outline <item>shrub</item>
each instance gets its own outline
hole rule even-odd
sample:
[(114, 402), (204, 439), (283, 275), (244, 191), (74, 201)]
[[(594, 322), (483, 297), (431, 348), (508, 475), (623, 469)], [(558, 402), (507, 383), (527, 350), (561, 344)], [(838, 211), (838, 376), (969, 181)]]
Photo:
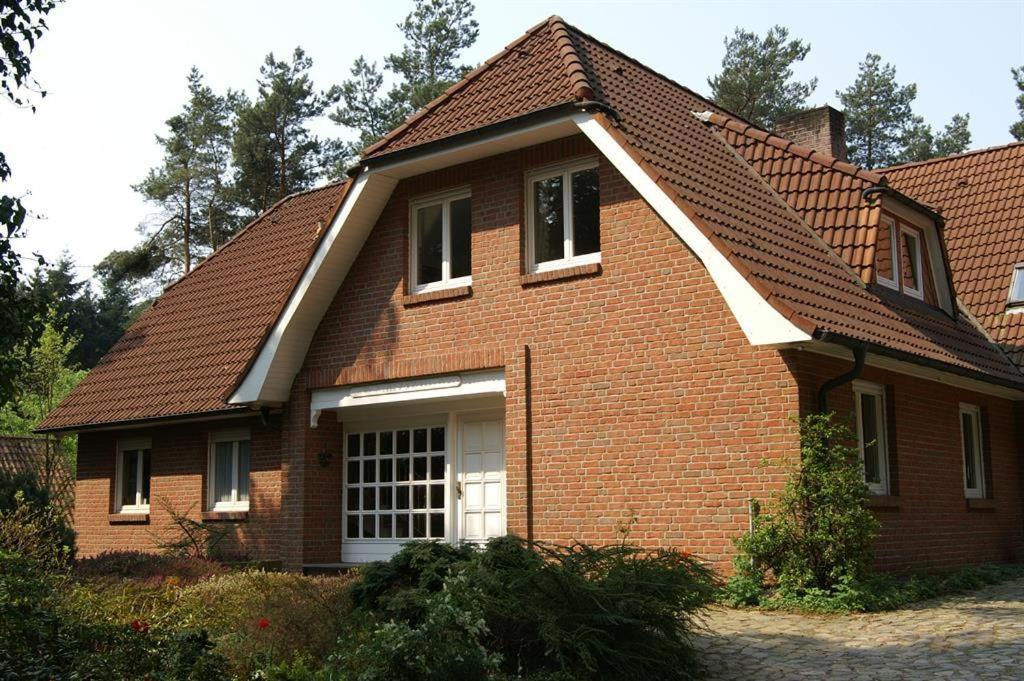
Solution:
[(38, 546), (66, 547), (66, 555), (73, 555), (75, 546), (75, 534), (64, 512), (52, 500), (49, 492), (40, 482), (36, 474), (28, 472), (12, 474), (0, 470), (0, 516), (6, 516), (9, 520), (5, 528), (5, 533), (0, 539), (0, 546), (10, 551), (21, 551), (26, 548), (3, 544), (4, 541), (11, 541), (12, 534), (17, 534), (17, 528), (31, 528), (31, 532), (38, 533)]
[(693, 678), (698, 665), (689, 638), (697, 615), (713, 596), (715, 587), (710, 571), (689, 555), (673, 551), (650, 551), (624, 544), (602, 547), (575, 544), (567, 547), (530, 543), (511, 536), (490, 541), (484, 550), (411, 543), (387, 563), (365, 568), (363, 584), (354, 587), (353, 599), (365, 619), (349, 636), (334, 662), (356, 678), (485, 678), (500, 673), (568, 679)]
[(96, 581), (121, 581), (126, 579), (154, 584), (162, 584), (169, 580), (176, 585), (185, 585), (197, 582), (229, 571), (228, 567), (219, 562), (203, 558), (191, 558), (135, 551), (108, 551), (93, 557), (78, 560), (75, 565), (75, 572), (80, 578)]
[(226, 537), (229, 530), (223, 527), (214, 527), (207, 523), (194, 520), (189, 515), (195, 507), (191, 507), (184, 512), (179, 512), (167, 499), (160, 499), (159, 504), (170, 515), (171, 525), (163, 535), (153, 534), (154, 542), (165, 554), (181, 558), (201, 559), (212, 559), (220, 556), (219, 546)]
[(150, 633), (147, 623), (135, 622), (135, 626), (102, 624), (83, 621), (65, 607), (67, 582), (46, 570), (39, 562), (24, 556), (0, 551), (0, 678), (38, 679), (77, 678), (115, 681), (130, 678), (202, 681), (224, 678), (226, 671), (222, 659), (211, 651), (212, 644), (203, 632)]
[(325, 660), (345, 629), (350, 608), (349, 590), (352, 580), (338, 577), (309, 577), (291, 573), (277, 573), (248, 570), (219, 575), (176, 591), (178, 596), (166, 616), (169, 626), (188, 629), (203, 629), (209, 631), (218, 652), (226, 657), (232, 669), (243, 677), (272, 663), (287, 663), (300, 658)]
[(0, 550), (15, 554), (37, 561), (44, 569), (64, 571), (74, 551), (74, 533), (66, 524), (63, 514), (52, 505), (38, 506), (28, 501), (26, 495), (20, 490), (14, 494), (14, 507), (6, 510), (0, 510)]
[(736, 602), (758, 599), (758, 587), (763, 586), (768, 570), (777, 582), (779, 592), (793, 596), (813, 592), (829, 592), (867, 577), (870, 566), (872, 545), (878, 530), (878, 522), (864, 504), (867, 489), (856, 450), (850, 445), (855, 439), (847, 426), (835, 422), (831, 414), (808, 416), (800, 421), (801, 457), (799, 465), (766, 512), (755, 517), (752, 531), (736, 540), (740, 553), (736, 560), (737, 576), (727, 591)]

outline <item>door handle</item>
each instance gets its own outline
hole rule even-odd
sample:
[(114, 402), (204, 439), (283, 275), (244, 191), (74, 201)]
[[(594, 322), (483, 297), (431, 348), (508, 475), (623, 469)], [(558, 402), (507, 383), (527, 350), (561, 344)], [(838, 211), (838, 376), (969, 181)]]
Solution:
[(456, 480), (455, 487), (455, 488), (458, 500), (462, 498), (462, 486), (461, 482), (457, 481)]

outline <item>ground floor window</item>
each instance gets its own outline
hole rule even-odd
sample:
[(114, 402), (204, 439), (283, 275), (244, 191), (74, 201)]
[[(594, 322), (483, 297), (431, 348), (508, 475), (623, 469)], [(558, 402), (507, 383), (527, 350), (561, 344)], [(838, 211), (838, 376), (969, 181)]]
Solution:
[(346, 437), (345, 506), (346, 511), (345, 538), (363, 540), (445, 539), (447, 526), (446, 481), (448, 461), (447, 426), (442, 423), (412, 428), (380, 429), (348, 433)]
[(965, 496), (969, 498), (984, 498), (985, 492), (984, 469), (981, 426), (981, 412), (978, 406), (966, 404), (960, 404), (960, 411), (963, 460), (964, 464)]
[(889, 493), (888, 456), (886, 415), (884, 386), (857, 380), (854, 386), (858, 442), (866, 483), (872, 493), (884, 495)]
[(148, 512), (150, 495), (151, 459), (151, 441), (146, 439), (119, 440), (117, 450), (117, 496), (116, 511), (121, 512)]
[(215, 433), (211, 435), (209, 462), (208, 507), (215, 511), (243, 511), (249, 509), (250, 437), (248, 430), (234, 430)]

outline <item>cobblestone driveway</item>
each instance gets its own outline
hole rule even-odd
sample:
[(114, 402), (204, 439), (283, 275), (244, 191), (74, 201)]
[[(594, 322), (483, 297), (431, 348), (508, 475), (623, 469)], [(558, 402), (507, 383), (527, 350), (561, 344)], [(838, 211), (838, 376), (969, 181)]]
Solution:
[(923, 679), (1024, 679), (1024, 578), (966, 594), (923, 602), (896, 612), (835, 617), (821, 617), (724, 609), (712, 611), (707, 623), (713, 633), (698, 638), (710, 680), (797, 679), (912, 680)]

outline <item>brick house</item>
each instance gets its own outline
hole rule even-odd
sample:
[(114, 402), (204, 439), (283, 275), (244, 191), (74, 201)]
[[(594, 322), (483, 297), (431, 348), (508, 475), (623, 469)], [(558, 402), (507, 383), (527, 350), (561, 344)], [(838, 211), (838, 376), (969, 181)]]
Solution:
[(40, 428), (79, 433), (76, 521), (81, 553), (152, 546), (152, 533), (167, 525), (166, 504), (228, 527), (237, 550), (293, 568), (364, 561), (389, 555), (410, 538), (477, 541), (508, 532), (550, 541), (613, 542), (624, 523), (643, 544), (681, 547), (725, 568), (734, 538), (749, 525), (750, 499), (763, 499), (782, 484), (799, 448), (793, 417), (828, 408), (855, 423), (872, 505), (883, 523), (876, 560), (893, 570), (1019, 559), (1024, 553), (1021, 405), (1024, 398), (1024, 326), (1012, 303), (1023, 300), (1024, 146), (1014, 146), (876, 173), (845, 163), (839, 114), (826, 108), (780, 126), (791, 139), (762, 131), (553, 16), (536, 26), (362, 154), (348, 181), (286, 197), (166, 291)]

